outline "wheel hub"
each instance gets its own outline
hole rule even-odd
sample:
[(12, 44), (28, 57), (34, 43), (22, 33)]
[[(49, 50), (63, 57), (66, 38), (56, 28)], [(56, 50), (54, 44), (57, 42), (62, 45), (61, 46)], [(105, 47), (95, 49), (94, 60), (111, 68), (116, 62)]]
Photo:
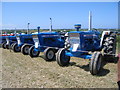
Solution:
[(51, 49), (51, 51), (49, 51), (47, 56), (48, 56), (49, 59), (52, 59), (54, 57), (54, 53)]
[(26, 54), (27, 52), (28, 54), (29, 47), (30, 46), (26, 46), (24, 50)]
[(20, 49), (20, 47), (16, 46), (15, 49), (17, 51), (21, 50)]
[(38, 53), (38, 51), (35, 51), (33, 48), (32, 53), (35, 57)]

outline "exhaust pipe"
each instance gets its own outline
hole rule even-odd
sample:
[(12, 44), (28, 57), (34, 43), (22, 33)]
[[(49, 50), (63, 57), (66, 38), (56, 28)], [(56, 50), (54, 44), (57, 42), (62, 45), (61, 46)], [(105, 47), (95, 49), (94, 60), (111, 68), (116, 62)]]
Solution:
[(16, 27), (14, 32), (15, 36), (17, 35), (16, 32)]
[(28, 33), (29, 35), (29, 27), (30, 23), (28, 23), (27, 35)]
[(50, 18), (50, 30), (49, 30), (51, 33), (52, 29), (52, 18)]
[(89, 26), (88, 30), (91, 30), (92, 28), (92, 15), (90, 10), (89, 13)]
[(38, 28), (38, 34), (40, 31), (40, 27), (38, 25), (37, 30)]

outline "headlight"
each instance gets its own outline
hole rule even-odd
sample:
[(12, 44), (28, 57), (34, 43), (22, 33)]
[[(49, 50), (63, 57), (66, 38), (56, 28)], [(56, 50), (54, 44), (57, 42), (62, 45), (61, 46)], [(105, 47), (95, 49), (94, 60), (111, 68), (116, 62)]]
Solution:
[(37, 42), (35, 42), (35, 48), (38, 48), (39, 43)]

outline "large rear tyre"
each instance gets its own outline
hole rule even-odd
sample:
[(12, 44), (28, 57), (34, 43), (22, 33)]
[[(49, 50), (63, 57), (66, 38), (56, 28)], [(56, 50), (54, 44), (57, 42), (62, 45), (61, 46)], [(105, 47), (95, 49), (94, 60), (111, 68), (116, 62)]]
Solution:
[(17, 43), (15, 43), (14, 45), (13, 43), (12, 50), (15, 52), (20, 52), (20, 46), (19, 48)]
[(57, 63), (61, 66), (67, 66), (69, 64), (70, 60), (70, 56), (65, 55), (65, 49), (63, 48), (59, 50), (58, 51), (56, 55), (56, 59)]
[(94, 52), (91, 59), (89, 66), (90, 73), (93, 75), (97, 75), (99, 72), (102, 66), (102, 54), (99, 52)]
[[(103, 57), (107, 60), (105, 61), (110, 61), (114, 62), (116, 54), (116, 37), (115, 33), (111, 33), (107, 38), (105, 38), (103, 45), (103, 49), (105, 56)], [(114, 59), (109, 59), (105, 57), (110, 57)]]
[(46, 48), (44, 52), (44, 59), (47, 61), (52, 61), (55, 57), (55, 55), (56, 51), (52, 48)]
[(32, 57), (38, 57), (40, 53), (40, 51), (33, 50), (36, 48), (33, 46), (31, 46), (28, 52), (31, 58)]
[(115, 33), (111, 33), (108, 37), (104, 39), (103, 48), (104, 50), (104, 54), (105, 53), (109, 55), (113, 55), (111, 54), (115, 55), (116, 53), (116, 35), (113, 34)]
[(3, 42), (2, 44), (2, 48), (5, 49), (6, 49), (6, 45), (5, 47), (6, 42)]
[(28, 45), (26, 44), (21, 47), (21, 51), (24, 55), (28, 55), (29, 51), (29, 49), (31, 45)]

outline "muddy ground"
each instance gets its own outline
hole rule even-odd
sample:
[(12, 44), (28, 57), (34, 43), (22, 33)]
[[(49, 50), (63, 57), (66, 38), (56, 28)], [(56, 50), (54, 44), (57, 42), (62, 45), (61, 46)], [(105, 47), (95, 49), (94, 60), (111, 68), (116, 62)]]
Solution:
[(5, 88), (46, 88), (117, 88), (117, 64), (115, 63), (107, 63), (103, 68), (100, 73), (96, 76), (91, 75), (89, 71), (89, 65), (88, 67), (89, 60), (86, 60), (78, 58), (71, 58), (71, 60), (69, 66), (65, 67), (60, 67), (57, 63), (56, 61), (46, 62), (43, 58), (43, 53), (40, 54), (39, 57), (35, 58), (31, 58), (31, 57), (27, 55), (23, 55), (22, 53), (18, 53), (10, 52), (9, 50), (3, 49), (0, 48), (1, 51), (2, 49), (2, 87)]

